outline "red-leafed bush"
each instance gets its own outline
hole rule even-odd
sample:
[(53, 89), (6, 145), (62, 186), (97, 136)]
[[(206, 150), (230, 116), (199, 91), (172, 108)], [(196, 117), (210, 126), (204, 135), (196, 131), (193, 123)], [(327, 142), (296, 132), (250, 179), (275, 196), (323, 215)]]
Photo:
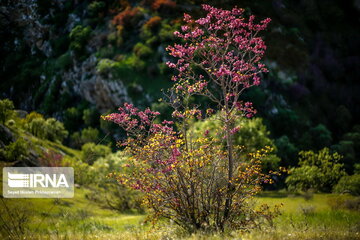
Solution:
[(125, 27), (126, 28), (132, 27), (132, 26), (138, 22), (142, 15), (139, 9), (140, 8), (134, 8), (128, 7), (123, 11), (118, 14), (113, 18), (112, 23), (117, 26), (120, 25)]
[(172, 10), (176, 7), (176, 3), (174, 1), (168, 0), (155, 0), (152, 4), (151, 6), (153, 10), (163, 12), (168, 10)]
[(152, 30), (158, 26), (159, 26), (159, 23), (160, 25), (162, 19), (160, 18), (162, 17), (156, 16), (155, 16), (151, 18), (144, 24), (145, 29), (146, 28)]

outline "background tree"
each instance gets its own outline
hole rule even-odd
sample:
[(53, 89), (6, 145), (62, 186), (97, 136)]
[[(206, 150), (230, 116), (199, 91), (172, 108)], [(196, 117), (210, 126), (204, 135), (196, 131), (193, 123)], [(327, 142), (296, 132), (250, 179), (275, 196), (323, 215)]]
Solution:
[(14, 107), (14, 105), (12, 101), (8, 99), (2, 99), (4, 100), (0, 100), (0, 123), (4, 124), (6, 121), (7, 120), (11, 118), (13, 113)]
[(303, 151), (299, 152), (299, 167), (290, 169), (289, 173), (290, 173), (286, 180), (289, 190), (296, 191), (294, 190), (305, 191), (311, 189), (316, 191), (327, 192), (331, 192), (333, 187), (345, 173), (343, 168), (343, 164), (339, 163), (342, 157), (342, 156), (337, 153), (330, 153), (329, 148), (325, 148), (316, 153), (312, 151)]

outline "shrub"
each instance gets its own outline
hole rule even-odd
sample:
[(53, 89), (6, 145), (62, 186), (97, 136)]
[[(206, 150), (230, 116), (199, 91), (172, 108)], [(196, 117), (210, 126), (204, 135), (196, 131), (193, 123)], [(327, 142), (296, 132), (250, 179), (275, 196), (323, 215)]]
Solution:
[(71, 146), (77, 148), (81, 148), (81, 147), (83, 144), (92, 142), (94, 143), (98, 141), (99, 139), (99, 130), (96, 129), (91, 127), (89, 127), (84, 129), (80, 132), (77, 132), (73, 133), (70, 137)]
[[(270, 19), (263, 20), (260, 24), (253, 24), (254, 15), (247, 22), (242, 17), (245, 10), (237, 8), (227, 11), (203, 4), (203, 8), (207, 13), (207, 17), (196, 20), (184, 13), (186, 25), (182, 26), (182, 33), (176, 31), (174, 35), (186, 41), (167, 48), (171, 55), (178, 59), (175, 63), (167, 62), (168, 66), (175, 69), (177, 74), (173, 76), (174, 86), (169, 91), (169, 103), (174, 109), (172, 116), (177, 124), (177, 130), (173, 127), (174, 121), (154, 122), (159, 113), (146, 109), (142, 111), (127, 103), (119, 109), (119, 113), (113, 113), (102, 118), (116, 123), (127, 132), (128, 138), (123, 143), (126, 152), (131, 156), (128, 160), (128, 170), (114, 176), (123, 184), (136, 190), (140, 190), (144, 195), (144, 203), (151, 209), (150, 216), (154, 221), (160, 218), (168, 218), (188, 231), (224, 231), (228, 229), (248, 229), (254, 227), (264, 218), (270, 223), (278, 211), (272, 212), (266, 204), (255, 209), (250, 202), (251, 198), (261, 190), (261, 184), (271, 181), (270, 175), (261, 173), (261, 159), (269, 152), (265, 149), (249, 155), (241, 161), (237, 161), (239, 147), (234, 144), (234, 135), (237, 131), (236, 118), (251, 117), (255, 112), (251, 104), (240, 101), (241, 93), (247, 88), (260, 84), (259, 73), (268, 71), (261, 62), (266, 47), (261, 37), (252, 38), (254, 33), (265, 29)], [(218, 115), (221, 122), (222, 137), (214, 138), (208, 134), (200, 137), (190, 135), (189, 126), (196, 119), (204, 119), (204, 115), (197, 105), (189, 101), (196, 96), (205, 96), (218, 106)], [(228, 29), (229, 32), (220, 31), (216, 29)], [(220, 143), (224, 138), (225, 146)]]
[(62, 142), (64, 138), (65, 138), (68, 136), (68, 132), (65, 128), (62, 122), (58, 121), (54, 118), (50, 118), (46, 119), (44, 127), (45, 134), (45, 138), (51, 141), (55, 141)]
[(97, 145), (93, 143), (87, 143), (83, 145), (81, 149), (82, 153), (82, 161), (87, 163), (87, 164), (91, 165), (98, 159), (107, 155), (111, 153), (111, 149), (107, 146), (98, 144), (99, 145)]
[(353, 195), (360, 196), (360, 174), (354, 174), (356, 175), (348, 176), (343, 176), (335, 186), (333, 191), (337, 193), (349, 193)]
[(82, 143), (97, 142), (99, 139), (99, 133), (98, 129), (90, 127), (86, 128), (81, 131), (81, 141)]
[(151, 17), (143, 26), (143, 27), (152, 31), (153, 31), (160, 25), (161, 21), (162, 20), (160, 16), (153, 16), (155, 17)]
[(145, 59), (153, 54), (153, 53), (152, 49), (140, 42), (139, 42), (134, 46), (133, 51), (136, 56), (140, 58)]
[(68, 134), (68, 131), (67, 131), (62, 123), (58, 121), (54, 118), (49, 118), (45, 120), (41, 115), (33, 114), (34, 115), (30, 116), (28, 120), (24, 120), (26, 121), (30, 120), (30, 122), (26, 123), (25, 126), (26, 129), (35, 136), (40, 138), (42, 139), (46, 139), (51, 141), (55, 141), (62, 142), (64, 138), (66, 138)]
[(13, 116), (14, 112), (14, 105), (12, 101), (8, 99), (2, 99), (4, 100), (0, 100), (0, 123), (4, 124), (5, 122)]
[(35, 118), (25, 125), (25, 128), (31, 133), (35, 136), (44, 139), (46, 139), (45, 124), (45, 119), (41, 117), (42, 118)]
[(27, 114), (24, 120), (25, 125), (27, 123), (33, 122), (31, 121), (35, 120), (33, 119), (44, 118), (42, 114), (32, 111), (31, 113)]
[(336, 152), (331, 154), (328, 148), (325, 148), (316, 153), (312, 151), (301, 151), (299, 154), (299, 167), (290, 169), (289, 174), (286, 180), (289, 190), (294, 191), (306, 191), (310, 189), (317, 191), (326, 192), (330, 192), (333, 187), (338, 181), (341, 177), (345, 175), (345, 171), (343, 169), (343, 164), (339, 163), (339, 160), (343, 157)]
[(119, 151), (118, 152), (102, 157), (95, 161), (93, 165), (92, 171), (94, 171), (96, 177), (95, 178), (96, 187), (92, 189), (92, 193), (86, 196), (91, 199), (98, 202), (104, 206), (108, 208), (113, 209), (120, 212), (129, 211), (136, 211), (142, 213), (144, 212), (144, 208), (142, 205), (142, 194), (117, 183), (116, 179), (109, 179), (107, 174), (114, 172), (122, 172), (124, 163), (128, 157), (123, 152)]
[(90, 126), (97, 126), (99, 123), (99, 115), (100, 115), (96, 109), (92, 108), (93, 109), (86, 109), (83, 111), (83, 115), (82, 118), (85, 124), (85, 125)]
[(7, 161), (12, 162), (19, 161), (19, 162), (23, 161), (28, 157), (29, 153), (29, 143), (25, 140), (23, 138), (19, 137), (15, 142), (13, 142), (6, 146), (2, 149), (0, 149), (0, 155), (2, 155), (5, 159)]
[(106, 2), (98, 1), (94, 1), (89, 4), (87, 8), (89, 16), (93, 17), (97, 17), (100, 13), (104, 11), (106, 6), (105, 3)]
[(169, 24), (168, 21), (164, 21), (161, 23), (161, 27), (158, 35), (159, 35), (160, 40), (162, 43), (171, 42), (175, 40), (174, 31), (178, 30), (180, 26), (181, 25), (177, 23), (175, 24)]
[(115, 25), (121, 25), (125, 27), (123, 28), (131, 28), (138, 23), (138, 22), (142, 16), (142, 14), (139, 8), (135, 7), (135, 8), (128, 7), (123, 11), (118, 14), (113, 18), (112, 23)]
[(70, 49), (74, 51), (77, 55), (80, 55), (84, 53), (86, 44), (88, 41), (91, 34), (91, 28), (89, 27), (85, 27), (80, 25), (76, 25), (71, 31), (69, 36), (71, 41), (70, 45)]
[(76, 184), (83, 185), (89, 185), (95, 182), (96, 177), (96, 173), (95, 172), (91, 170), (91, 166), (90, 166), (86, 163), (74, 158), (72, 158), (66, 155), (63, 159), (61, 164), (65, 167), (73, 167), (74, 169), (74, 180)]
[(72, 65), (72, 60), (71, 56), (69, 52), (67, 52), (65, 53), (59, 57), (56, 61), (56, 69), (59, 70), (68, 70)]
[(116, 62), (112, 60), (108, 59), (101, 59), (98, 63), (96, 67), (96, 70), (101, 74), (106, 75), (110, 73), (114, 66), (116, 66)]

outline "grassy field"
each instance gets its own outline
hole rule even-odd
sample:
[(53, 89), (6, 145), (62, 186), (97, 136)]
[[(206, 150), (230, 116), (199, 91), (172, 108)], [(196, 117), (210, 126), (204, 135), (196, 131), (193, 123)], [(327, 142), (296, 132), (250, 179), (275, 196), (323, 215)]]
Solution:
[[(274, 227), (266, 226), (259, 230), (254, 230), (248, 233), (232, 232), (225, 235), (207, 235), (201, 234), (187, 235), (168, 222), (164, 222), (155, 228), (148, 224), (144, 224), (145, 215), (135, 214), (121, 214), (117, 212), (99, 207), (96, 203), (90, 201), (85, 197), (89, 190), (78, 188), (75, 192), (75, 197), (71, 199), (1, 199), (0, 206), (2, 227), (13, 229), (13, 238), (17, 239), (23, 231), (27, 239), (335, 239), (360, 239), (360, 212), (347, 210), (340, 207), (339, 200), (352, 198), (327, 194), (317, 194), (306, 196), (295, 195), (291, 196), (286, 193), (274, 192), (267, 192), (256, 198), (258, 204), (265, 203), (272, 205), (283, 203), (282, 215), (276, 219)], [(6, 237), (7, 231), (2, 231), (2, 238)]]

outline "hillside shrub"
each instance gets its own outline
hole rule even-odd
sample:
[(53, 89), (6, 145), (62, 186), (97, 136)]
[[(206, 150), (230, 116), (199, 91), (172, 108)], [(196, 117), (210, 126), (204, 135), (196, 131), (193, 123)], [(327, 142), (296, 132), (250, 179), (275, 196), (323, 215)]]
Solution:
[(342, 156), (337, 153), (330, 153), (330, 150), (328, 148), (324, 148), (317, 153), (310, 151), (303, 151), (299, 152), (299, 167), (291, 168), (289, 172), (290, 175), (287, 177), (286, 182), (290, 191), (306, 191), (312, 189), (316, 191), (325, 192), (331, 192), (333, 187), (345, 173), (343, 168), (343, 164), (339, 163), (342, 157)]
[(354, 174), (356, 175), (347, 176), (343, 176), (335, 186), (333, 191), (337, 193), (348, 193), (353, 195), (360, 196), (360, 174)]
[(0, 123), (3, 124), (9, 119), (13, 116), (14, 112), (14, 105), (12, 101), (8, 99), (2, 99), (4, 100), (0, 100)]
[(82, 161), (90, 165), (91, 165), (98, 159), (102, 157), (104, 157), (111, 153), (111, 149), (107, 146), (99, 144), (91, 143), (92, 142), (88, 143), (87, 143), (82, 146), (81, 151)]

